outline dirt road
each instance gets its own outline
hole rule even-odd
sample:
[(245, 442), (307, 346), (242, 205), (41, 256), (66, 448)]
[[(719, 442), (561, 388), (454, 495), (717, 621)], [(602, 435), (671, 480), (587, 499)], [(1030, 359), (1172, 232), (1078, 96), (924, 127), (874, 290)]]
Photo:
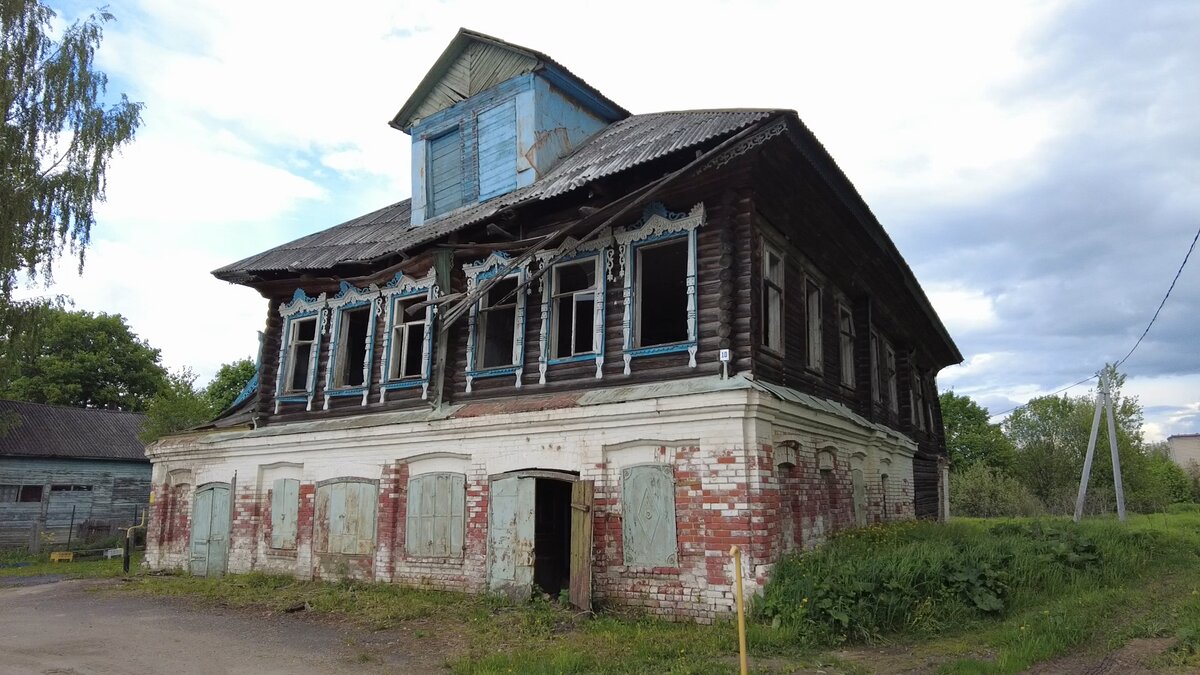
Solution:
[(244, 611), (196, 606), (183, 601), (106, 592), (102, 588), (120, 581), (58, 581), (52, 578), (0, 578), (0, 673), (87, 674), (229, 673), (233, 674), (314, 673), (419, 673), (440, 671), (441, 656), (412, 653), (412, 643), (400, 646), (402, 635), (370, 632), (295, 615), (273, 615), (267, 620)]

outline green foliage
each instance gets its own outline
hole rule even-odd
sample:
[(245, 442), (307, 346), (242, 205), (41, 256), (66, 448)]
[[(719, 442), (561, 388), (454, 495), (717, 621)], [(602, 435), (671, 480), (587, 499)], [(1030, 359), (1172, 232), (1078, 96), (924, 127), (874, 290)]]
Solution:
[(229, 407), (256, 372), (256, 365), (250, 358), (243, 358), (221, 366), (214, 378), (205, 389), (204, 394), (209, 401), (213, 409), (219, 413)]
[(105, 103), (107, 76), (94, 68), (94, 56), (102, 38), (102, 25), (113, 17), (103, 11), (66, 27), (57, 41), (52, 39), (54, 12), (35, 0), (0, 0), (0, 105), (5, 111), (4, 125), (0, 129), (0, 298), (9, 299), (20, 269), (49, 278), (53, 260), (65, 250), (79, 253), (81, 266), (94, 221), (93, 202), (104, 200), (106, 168), (114, 152), (132, 140), (141, 122), (141, 104), (129, 102), (123, 94), (112, 106)]
[(951, 390), (940, 394), (940, 404), (945, 431), (945, 439), (952, 471), (958, 471), (979, 463), (1002, 469), (1008, 469), (1013, 461), (1013, 445), (1005, 436), (999, 424), (990, 424), (988, 411), (969, 397), (957, 395)]
[(147, 418), (138, 438), (144, 443), (149, 443), (163, 436), (190, 428), (211, 420), (215, 416), (216, 412), (209, 398), (195, 387), (196, 374), (186, 368), (178, 372), (168, 374), (164, 385), (150, 401), (146, 411)]
[(141, 411), (165, 381), (165, 372), (160, 363), (160, 353), (132, 332), (122, 316), (51, 308), (37, 308), (37, 329), (31, 333), (22, 333), (20, 339), (3, 341), (12, 356), (5, 379), (0, 382), (0, 397), (40, 403)]
[(1137, 530), (1109, 521), (1094, 521), (1077, 524), (1066, 521), (1018, 521), (989, 527), (983, 523), (958, 521), (947, 525), (912, 522), (849, 531), (813, 552), (785, 557), (777, 565), (756, 610), (757, 616), (797, 639), (823, 644), (875, 640), (886, 635), (931, 636), (1004, 615), (1057, 595), (1078, 584), (1119, 584), (1141, 571), (1155, 555), (1176, 544), (1160, 531)]
[(951, 513), (956, 516), (977, 517), (1013, 517), (1042, 515), (1045, 510), (1040, 501), (1023, 485), (1015, 478), (981, 462), (977, 462), (950, 474), (950, 489)]
[(1127, 490), (1129, 509), (1141, 512), (1153, 512), (1164, 511), (1169, 505), (1193, 500), (1193, 481), (1186, 471), (1168, 457), (1155, 452), (1138, 458), (1129, 477), (1129, 486)]

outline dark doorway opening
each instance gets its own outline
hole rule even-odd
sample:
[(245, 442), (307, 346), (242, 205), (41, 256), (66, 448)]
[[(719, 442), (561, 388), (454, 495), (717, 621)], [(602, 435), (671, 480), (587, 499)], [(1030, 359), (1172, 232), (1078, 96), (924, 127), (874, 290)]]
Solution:
[(535, 518), (534, 527), (535, 539), (534, 582), (540, 590), (555, 597), (570, 585), (571, 499), (571, 482), (539, 477), (536, 482)]

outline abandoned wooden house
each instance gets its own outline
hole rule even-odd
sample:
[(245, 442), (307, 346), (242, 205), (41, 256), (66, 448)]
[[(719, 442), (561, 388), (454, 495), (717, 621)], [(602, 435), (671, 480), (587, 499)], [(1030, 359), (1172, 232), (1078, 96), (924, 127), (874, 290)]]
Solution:
[(92, 409), (0, 400), (0, 548), (26, 548), (36, 551), (45, 545), (62, 546), (70, 540), (78, 542), (115, 533), (117, 528), (137, 523), (150, 498), (151, 467), (138, 436), (145, 418), (141, 414), (100, 409)]
[(198, 574), (263, 570), (321, 579), (345, 575), (426, 587), (528, 595), (534, 587), (586, 606), (594, 599), (704, 621), (733, 607), (731, 544), (741, 546), (749, 589), (759, 588), (782, 553), (816, 544), (834, 530), (895, 519), (938, 517), (946, 499), (945, 456), (934, 375), (962, 358), (906, 263), (857, 192), (793, 110), (736, 109), (631, 114), (546, 55), (465, 29), (456, 36), (390, 123), (412, 137), (412, 197), (219, 269), (216, 277), (257, 290), (268, 305), (257, 380), (226, 415), (209, 426), (151, 445), (156, 497), (146, 559), (152, 568), (187, 568)]

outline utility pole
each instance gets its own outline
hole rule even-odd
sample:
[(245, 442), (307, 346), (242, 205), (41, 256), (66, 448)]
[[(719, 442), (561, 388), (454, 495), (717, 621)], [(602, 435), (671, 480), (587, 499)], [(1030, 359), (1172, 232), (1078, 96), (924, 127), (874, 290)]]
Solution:
[(1125, 503), (1116, 432), (1114, 409), (1109, 384), (1107, 368), (1100, 373), (1099, 386), (1096, 398), (1095, 412), (1087, 447), (1082, 475), (1075, 508), (1074, 521), (1079, 522), (1082, 518), (1086, 496), (1087, 487), (1090, 477), (1102, 414), (1107, 410), (1107, 425), (1113, 471), (1114, 486), (1117, 503), (1119, 521), (1126, 521)]

